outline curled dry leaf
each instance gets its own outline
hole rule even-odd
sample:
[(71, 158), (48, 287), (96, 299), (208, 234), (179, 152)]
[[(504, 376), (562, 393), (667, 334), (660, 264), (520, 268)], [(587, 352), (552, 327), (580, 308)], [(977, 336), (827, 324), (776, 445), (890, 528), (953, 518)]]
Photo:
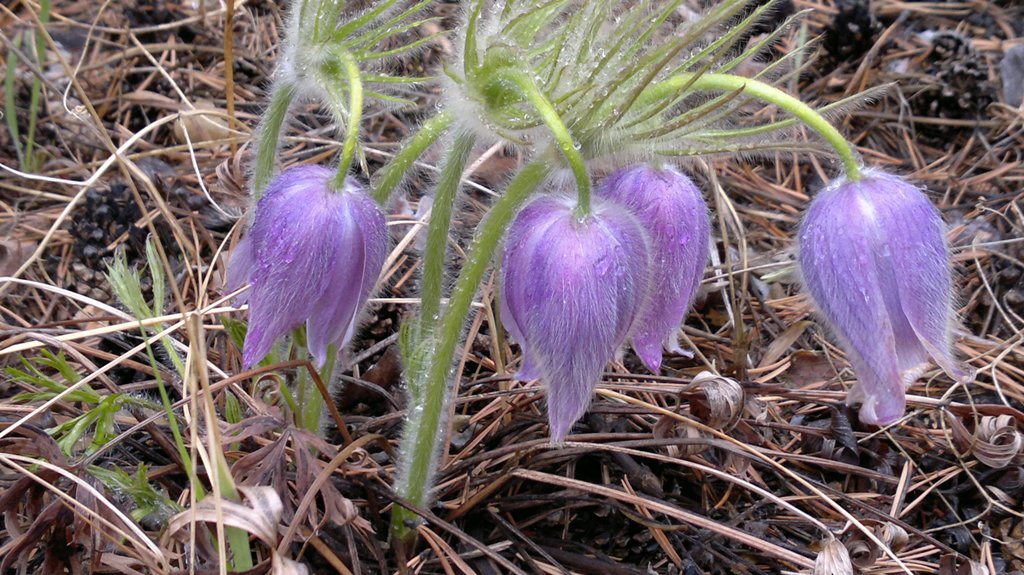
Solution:
[(228, 231), (250, 206), (252, 201), (248, 196), (248, 185), (247, 166), (252, 160), (251, 155), (247, 151), (247, 145), (239, 149), (237, 153), (221, 162), (216, 168), (216, 181), (210, 188), (211, 195), (215, 197), (220, 209), (202, 211), (203, 223), (208, 229)]
[[(873, 566), (878, 559), (883, 555), (883, 550), (866, 538), (862, 532), (858, 531), (846, 544), (852, 562), (858, 569), (863, 570)], [(871, 529), (875, 536), (887, 547), (895, 553), (905, 548), (909, 542), (909, 534), (901, 527), (891, 522), (880, 522), (864, 521)]]
[(975, 457), (983, 463), (995, 468), (1005, 467), (1011, 463), (1019, 464), (1024, 463), (1024, 436), (1021, 432), (1014, 418), (1008, 415), (982, 417), (978, 431), (979, 442), (975, 446)]
[[(744, 393), (742, 387), (736, 380), (705, 371), (700, 373), (680, 391), (680, 398), (688, 400), (690, 415), (711, 427), (725, 431), (732, 428), (738, 420), (744, 409)], [(652, 431), (655, 438), (665, 438), (675, 435), (697, 440), (703, 437), (699, 430), (687, 425), (679, 425), (675, 419), (663, 415), (654, 425)], [(675, 457), (681, 455), (696, 455), (705, 450), (707, 446), (695, 441), (680, 448), (673, 446), (669, 448), (669, 454)], [(681, 402), (677, 412), (681, 411), (688, 402)]]
[(744, 393), (742, 387), (736, 380), (705, 371), (699, 373), (690, 384), (685, 387), (682, 392), (684, 396), (689, 393), (698, 392), (690, 401), (690, 409), (692, 414), (710, 427), (723, 430), (727, 430), (733, 427), (742, 413), (744, 405)]
[(876, 528), (876, 534), (880, 540), (888, 546), (895, 552), (899, 552), (909, 544), (909, 535), (903, 527), (890, 522), (885, 522)]
[(257, 487), (253, 488), (239, 487), (245, 495), (249, 505), (234, 501), (223, 499), (218, 504), (212, 494), (197, 503), (194, 509), (181, 512), (169, 520), (165, 537), (171, 537), (179, 534), (187, 536), (188, 528), (193, 521), (215, 523), (222, 519), (224, 525), (239, 528), (255, 536), (270, 547), (275, 547), (277, 542), (277, 530), (283, 511), (283, 505), (277, 493), (271, 487)]
[(971, 434), (958, 417), (947, 418), (952, 430), (953, 438), (959, 449), (972, 454), (980, 462), (990, 467), (1000, 469), (1010, 465), (1024, 463), (1024, 436), (1013, 416), (1004, 414), (996, 416), (982, 416), (978, 421), (976, 432)]
[(190, 527), (193, 521), (215, 523), (220, 520), (224, 525), (237, 528), (253, 535), (267, 546), (271, 553), (271, 575), (307, 575), (308, 571), (305, 565), (279, 555), (276, 551), (279, 537), (279, 529), (284, 509), (283, 503), (275, 490), (270, 487), (248, 487), (240, 486), (239, 489), (245, 497), (246, 504), (223, 499), (218, 504), (211, 495), (199, 502), (194, 509), (184, 511), (171, 518), (164, 536), (165, 546), (168, 539), (174, 537), (187, 540)]
[(243, 146), (238, 153), (226, 159), (216, 166), (215, 172), (217, 179), (217, 188), (233, 198), (237, 198), (240, 208), (248, 203), (247, 192), (248, 188), (247, 163), (252, 161), (251, 155), (245, 152), (248, 148)]
[(841, 542), (834, 538), (830, 538), (823, 546), (815, 560), (813, 571), (813, 575), (854, 575), (853, 566), (848, 550)]

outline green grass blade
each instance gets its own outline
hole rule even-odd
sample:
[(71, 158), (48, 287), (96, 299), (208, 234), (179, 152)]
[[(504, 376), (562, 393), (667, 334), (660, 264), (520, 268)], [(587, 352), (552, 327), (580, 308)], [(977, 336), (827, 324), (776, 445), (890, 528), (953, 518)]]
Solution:
[[(17, 113), (15, 97), (15, 83), (18, 58), (16, 50), (11, 49), (8, 53), (6, 60), (6, 71), (4, 81), (4, 114), (9, 132), (13, 141), (20, 166), (25, 169), (25, 154), (20, 139), (19, 129), (17, 123)], [(19, 47), (21, 37), (16, 35), (12, 42), (15, 48)]]
[[(31, 90), (29, 108), (29, 122), (26, 135), (25, 154), (24, 162), (26, 170), (34, 172), (37, 167), (33, 152), (35, 131), (38, 120), (42, 83), (40, 78), (34, 76)], [(43, 30), (36, 33), (35, 54), (36, 62), (39, 70), (45, 69), (45, 51), (46, 45)], [(50, 0), (41, 0), (39, 18), (41, 25), (45, 26), (50, 18)]]

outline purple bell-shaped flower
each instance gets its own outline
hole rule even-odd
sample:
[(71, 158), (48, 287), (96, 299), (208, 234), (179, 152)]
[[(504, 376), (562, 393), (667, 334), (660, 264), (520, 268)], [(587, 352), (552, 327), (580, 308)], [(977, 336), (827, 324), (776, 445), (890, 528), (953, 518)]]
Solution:
[(651, 241), (653, 272), (648, 304), (637, 320), (632, 339), (634, 349), (647, 368), (655, 374), (659, 371), (662, 359), (662, 346), (675, 353), (683, 353), (677, 342), (677, 333), (699, 287), (707, 260), (710, 237), (710, 222), (707, 208), (700, 191), (688, 177), (671, 167), (658, 169), (645, 165), (638, 165), (612, 172), (597, 188), (596, 194), (615, 200), (630, 209), (647, 232)]
[(949, 257), (942, 218), (922, 191), (899, 178), (873, 169), (857, 181), (838, 180), (814, 197), (799, 234), (799, 259), (806, 287), (845, 348), (851, 364), (859, 380), (847, 397), (849, 403), (861, 402), (860, 419), (868, 424), (887, 425), (902, 417), (906, 405), (905, 390), (927, 369), (929, 357), (954, 379), (962, 380), (967, 377), (952, 355), (952, 329), (955, 324)]
[(359, 182), (352, 178), (346, 180), (344, 189), (335, 191), (330, 188), (331, 170), (321, 166), (306, 165), (285, 170), (272, 181), (257, 205), (254, 221), (248, 234), (236, 247), (229, 263), (227, 290), (232, 291), (248, 282), (253, 285), (247, 296), (250, 311), (249, 328), (244, 342), (243, 363), (249, 367), (267, 355), (276, 340), (306, 322), (308, 348), (319, 367), (326, 363), (329, 345), (343, 347), (352, 337), (358, 314), (370, 296), (386, 257), (388, 242), (384, 215)]
[(624, 343), (643, 304), (648, 288), (651, 263), (647, 238), (638, 221), (623, 206), (594, 197), (591, 214), (582, 218), (576, 214), (574, 198), (547, 195), (537, 197), (520, 212), (510, 228), (504, 251), (501, 278), (502, 319), (514, 340), (522, 346), (523, 366), (517, 377), (521, 379), (541, 379), (548, 388), (548, 416), (552, 441), (561, 442), (588, 407), (604, 366)]

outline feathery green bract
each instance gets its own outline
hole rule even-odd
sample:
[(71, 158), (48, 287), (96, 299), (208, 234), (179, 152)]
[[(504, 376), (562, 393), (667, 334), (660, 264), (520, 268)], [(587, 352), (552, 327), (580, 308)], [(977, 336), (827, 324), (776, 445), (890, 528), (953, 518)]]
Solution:
[[(695, 90), (696, 80), (704, 73), (733, 73), (740, 64), (754, 60), (805, 14), (797, 12), (764, 38), (749, 42), (751, 28), (774, 10), (775, 0), (756, 7), (754, 0), (723, 0), (698, 17), (685, 15), (682, 0), (589, 2), (584, 0), (549, 0), (489, 2), (475, 0), (467, 11), (461, 63), (447, 70), (456, 84), (451, 108), (461, 107), (466, 125), (515, 144), (542, 146), (551, 141), (543, 119), (522, 90), (507, 80), (509, 68), (528, 75), (570, 131), (583, 157), (588, 161), (607, 159), (613, 164), (677, 155), (684, 150), (691, 154), (745, 152), (777, 148), (779, 131), (794, 125), (754, 120), (745, 107), (752, 99), (741, 90), (731, 93), (711, 93)], [(754, 78), (770, 84), (784, 77), (800, 48), (764, 66)], [(660, 93), (651, 87), (677, 75), (688, 75), (693, 80), (671, 93)], [(475, 110), (465, 112), (467, 101)]]
[(287, 55), (282, 61), (289, 62), (292, 70), (284, 71), (284, 76), (301, 76), (308, 74), (323, 86), (343, 90), (342, 99), (347, 98), (347, 83), (337, 81), (339, 76), (330, 69), (337, 64), (337, 55), (343, 53), (351, 55), (360, 70), (365, 96), (391, 103), (405, 104), (409, 101), (392, 93), (396, 85), (420, 83), (426, 79), (419, 77), (392, 75), (387, 73), (388, 64), (395, 59), (420, 49), (437, 38), (438, 34), (433, 34), (411, 41), (403, 41), (402, 36), (438, 18), (423, 14), (431, 1), (385, 0), (374, 4), (362, 11), (352, 10), (351, 3), (343, 0), (323, 0), (304, 4), (294, 18), (286, 44)]
[(379, 107), (391, 108), (415, 105), (415, 101), (400, 92), (403, 87), (425, 82), (431, 78), (396, 73), (402, 66), (399, 60), (422, 49), (444, 33), (432, 33), (416, 39), (403, 38), (418, 28), (437, 19), (425, 13), (431, 0), (380, 0), (361, 10), (345, 0), (305, 0), (295, 6), (289, 15), (271, 91), (270, 106), (260, 125), (252, 185), (253, 199), (258, 201), (273, 175), (282, 135), (293, 100), (315, 100), (329, 109), (347, 135), (338, 172), (347, 172), (358, 151), (357, 141), (362, 110), (370, 100), (375, 100)]

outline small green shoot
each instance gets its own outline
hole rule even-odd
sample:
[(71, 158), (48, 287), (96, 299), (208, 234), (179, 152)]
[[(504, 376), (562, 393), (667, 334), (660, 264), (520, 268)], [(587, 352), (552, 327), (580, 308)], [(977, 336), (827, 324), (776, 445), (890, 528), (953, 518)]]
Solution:
[(101, 482), (110, 491), (127, 496), (134, 502), (135, 506), (130, 512), (131, 517), (137, 522), (153, 524), (157, 527), (163, 527), (169, 518), (183, 510), (183, 508), (170, 499), (166, 493), (156, 487), (150, 482), (146, 473), (147, 465), (140, 464), (135, 474), (131, 475), (119, 467), (104, 468), (94, 465), (88, 466), (88, 471)]
[[(55, 438), (63, 453), (72, 456), (80, 442), (91, 436), (86, 454), (94, 452), (118, 435), (119, 431), (115, 418), (118, 412), (130, 406), (156, 408), (154, 403), (126, 394), (102, 394), (88, 386), (82, 386), (64, 396), (67, 401), (82, 404), (84, 413), (46, 431)], [(80, 377), (63, 355), (43, 350), (39, 357), (31, 359), (21, 358), (22, 368), (6, 368), (6, 373), (15, 381), (38, 388), (37, 390), (19, 393), (12, 400), (18, 402), (49, 401), (79, 381)], [(44, 372), (44, 368), (54, 369), (65, 382), (59, 381)]]

